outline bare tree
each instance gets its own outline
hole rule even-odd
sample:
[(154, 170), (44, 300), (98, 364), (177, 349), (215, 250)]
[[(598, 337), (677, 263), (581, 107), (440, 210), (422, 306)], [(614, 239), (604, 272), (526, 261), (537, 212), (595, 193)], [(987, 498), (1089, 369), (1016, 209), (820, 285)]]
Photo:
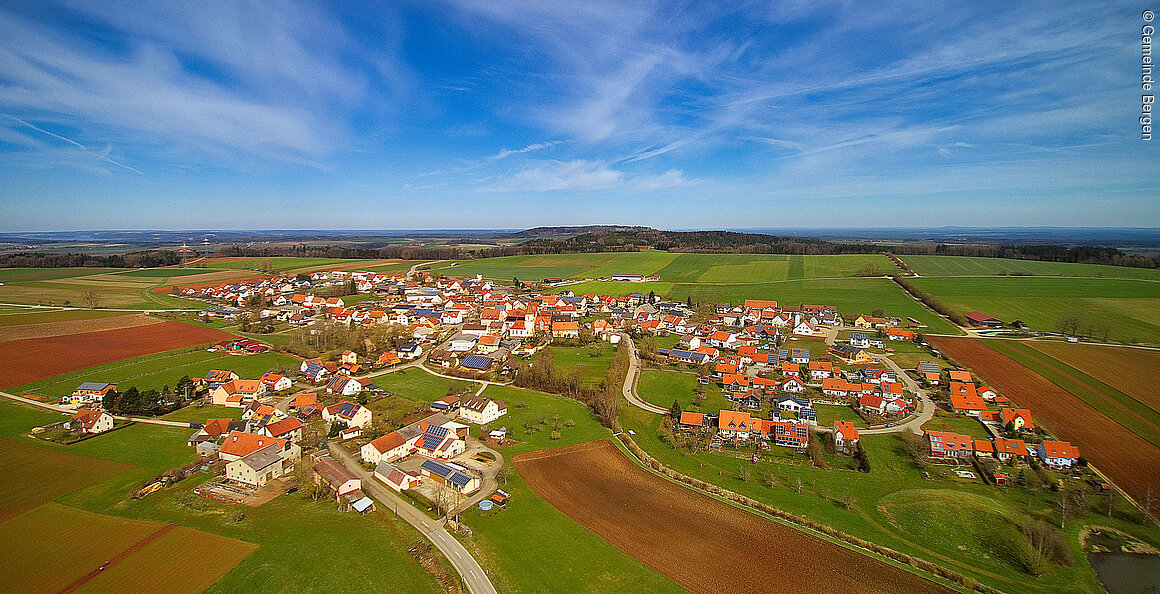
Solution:
[(90, 287), (83, 290), (81, 294), (83, 302), (90, 308), (96, 308), (100, 306), (101, 300), (101, 292), (96, 287)]
[(797, 494), (801, 494), (802, 490), (802, 481), (800, 477), (796, 478), (796, 490)]

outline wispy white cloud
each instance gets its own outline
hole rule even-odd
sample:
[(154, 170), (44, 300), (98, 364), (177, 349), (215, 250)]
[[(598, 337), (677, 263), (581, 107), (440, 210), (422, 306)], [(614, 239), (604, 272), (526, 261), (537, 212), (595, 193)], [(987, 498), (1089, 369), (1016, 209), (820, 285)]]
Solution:
[(505, 148), (491, 157), (492, 162), (504, 159), (510, 156), (532, 152), (550, 148), (558, 145), (562, 143), (561, 141), (549, 141), (545, 142), (531, 144), (519, 149), (510, 150)]
[(602, 161), (574, 160), (570, 161), (539, 161), (509, 175), (503, 175), (480, 188), (484, 191), (506, 193), (529, 193), (593, 192), (617, 190), (624, 191), (655, 191), (690, 185), (695, 182), (687, 178), (681, 171), (673, 169), (659, 175), (638, 174), (630, 175)]

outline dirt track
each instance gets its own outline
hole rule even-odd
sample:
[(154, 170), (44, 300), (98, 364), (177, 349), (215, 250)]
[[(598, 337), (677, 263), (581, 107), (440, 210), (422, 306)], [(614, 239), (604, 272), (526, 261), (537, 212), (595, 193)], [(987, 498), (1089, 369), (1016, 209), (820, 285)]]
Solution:
[(1060, 437), (1078, 446), (1082, 455), (1137, 500), (1150, 484), (1154, 492), (1160, 492), (1160, 449), (1126, 429), (1075, 396), (1015, 361), (981, 343), (979, 339), (942, 337), (931, 337), (931, 341), (950, 357), (970, 368), (1018, 405), (1030, 409), (1037, 424), (1041, 424)]
[(694, 593), (772, 592), (887, 592), (891, 593), (946, 592), (941, 586), (872, 558), (746, 512), (673, 483), (634, 465), (608, 440), (515, 456), (514, 463), (519, 473), (537, 493), (568, 516), (628, 554)]
[(230, 339), (232, 335), (210, 328), (198, 327), (170, 321), (145, 326), (76, 334), (0, 342), (0, 389), (10, 388), (41, 379), (101, 364), (143, 355)]
[(36, 338), (40, 338), (144, 326), (160, 323), (164, 321), (142, 314), (129, 314), (118, 316), (80, 320), (35, 323), (7, 326), (0, 330), (0, 342)]

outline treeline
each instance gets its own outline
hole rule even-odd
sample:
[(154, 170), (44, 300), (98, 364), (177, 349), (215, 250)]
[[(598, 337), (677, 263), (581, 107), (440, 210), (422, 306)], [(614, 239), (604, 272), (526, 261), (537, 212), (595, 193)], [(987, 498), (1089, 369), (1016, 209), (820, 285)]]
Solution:
[(939, 255), (968, 256), (1056, 262), (1099, 264), (1144, 268), (1160, 268), (1160, 253), (1152, 256), (1129, 255), (1116, 248), (1110, 247), (1087, 246), (1067, 247), (1056, 245), (1005, 245), (1001, 246), (983, 245), (957, 245), (939, 244), (925, 248), (924, 253)]
[(150, 250), (103, 256), (89, 254), (67, 253), (16, 253), (0, 255), (0, 268), (62, 268), (75, 267), (144, 268), (177, 265), (181, 260), (173, 250)]

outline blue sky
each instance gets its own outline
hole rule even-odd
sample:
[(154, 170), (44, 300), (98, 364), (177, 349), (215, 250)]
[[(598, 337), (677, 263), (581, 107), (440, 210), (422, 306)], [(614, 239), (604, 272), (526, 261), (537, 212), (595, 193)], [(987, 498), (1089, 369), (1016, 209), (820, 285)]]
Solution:
[(386, 3), (52, 1), (4, 1), (0, 13), (0, 230), (309, 228), (314, 229), (494, 228), (593, 223), (641, 224), (663, 228), (828, 227), (976, 225), (1160, 226), (1160, 141), (1140, 141), (1140, 5), (1108, 2), (991, 3), (751, 2), (682, 3), (461, 0)]

